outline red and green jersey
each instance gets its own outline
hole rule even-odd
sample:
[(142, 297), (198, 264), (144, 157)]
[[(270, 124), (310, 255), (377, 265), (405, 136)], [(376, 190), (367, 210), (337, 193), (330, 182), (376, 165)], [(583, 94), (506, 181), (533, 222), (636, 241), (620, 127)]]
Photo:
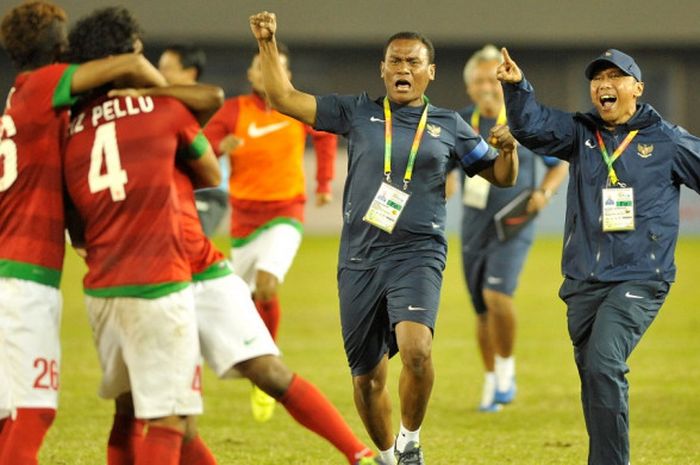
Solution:
[(217, 278), (232, 273), (229, 263), (224, 256), (205, 235), (199, 219), (196, 207), (192, 182), (186, 173), (176, 166), (175, 173), (175, 183), (178, 191), (181, 214), (181, 220), (183, 232), (183, 242), (186, 254), (189, 261), (193, 280), (198, 281)]
[(68, 121), (67, 107), (75, 102), (70, 92), (72, 76), (76, 69), (77, 65), (55, 64), (18, 75), (8, 95), (4, 113), (0, 119), (0, 277), (11, 277), (29, 280), (54, 287), (59, 285), (65, 245), (63, 187), (60, 151)]
[(64, 158), (65, 178), (69, 194), (84, 224), (88, 271), (84, 281), (85, 293), (97, 297), (125, 297), (156, 298), (185, 288), (191, 279), (190, 267), (184, 247), (180, 205), (174, 179), (176, 155), (198, 158), (208, 150), (208, 142), (201, 133), (199, 125), (189, 111), (177, 100), (165, 97), (102, 98), (90, 102), (72, 116)]

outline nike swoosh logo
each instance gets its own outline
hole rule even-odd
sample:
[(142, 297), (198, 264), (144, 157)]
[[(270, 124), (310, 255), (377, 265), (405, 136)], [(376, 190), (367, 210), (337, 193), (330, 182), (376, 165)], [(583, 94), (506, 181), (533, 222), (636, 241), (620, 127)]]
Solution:
[(409, 312), (410, 311), (427, 311), (427, 309), (426, 308), (410, 305), (408, 307)]
[(502, 278), (490, 276), (488, 277), (487, 278), (487, 282), (490, 284), (499, 284), (503, 282), (503, 278)]
[(251, 138), (258, 138), (274, 132), (279, 130), (289, 125), (289, 121), (284, 121), (279, 123), (275, 123), (270, 125), (258, 127), (255, 122), (250, 123), (247, 130), (248, 134)]
[(592, 148), (596, 148), (596, 144), (591, 139), (587, 139), (585, 142), (585, 145), (589, 148), (594, 149)]
[(431, 223), (431, 224), (434, 230), (435, 229), (439, 229), (440, 227), (440, 225), (436, 223), (432, 222)]
[(385, 122), (385, 120), (372, 116), (371, 118), (370, 116), (370, 122)]
[(625, 297), (633, 299), (644, 299), (644, 297), (642, 296), (637, 295), (633, 294), (628, 291), (628, 292), (625, 293)]
[(243, 341), (245, 346), (248, 346), (254, 342), (257, 338), (257, 336), (247, 339)]

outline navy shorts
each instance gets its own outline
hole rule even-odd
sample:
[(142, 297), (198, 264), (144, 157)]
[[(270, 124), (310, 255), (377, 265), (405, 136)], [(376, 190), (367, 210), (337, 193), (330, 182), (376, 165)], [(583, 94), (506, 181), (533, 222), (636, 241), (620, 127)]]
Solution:
[(469, 293), (475, 310), (478, 315), (487, 312), (483, 297), (483, 289), (489, 289), (510, 296), (514, 293), (518, 283), (519, 276), (532, 243), (529, 238), (515, 237), (507, 242), (492, 244), (483, 251), (473, 251), (463, 252), (463, 271)]
[(341, 268), (338, 272), (338, 283), (342, 334), (347, 358), (353, 376), (363, 375), (375, 368), (387, 352), (391, 358), (398, 350), (394, 328), (397, 323), (404, 321), (411, 321), (426, 325), (433, 332), (438, 310), (442, 280), (443, 262), (435, 258), (417, 257), (403, 260), (382, 262), (372, 269), (358, 269)]

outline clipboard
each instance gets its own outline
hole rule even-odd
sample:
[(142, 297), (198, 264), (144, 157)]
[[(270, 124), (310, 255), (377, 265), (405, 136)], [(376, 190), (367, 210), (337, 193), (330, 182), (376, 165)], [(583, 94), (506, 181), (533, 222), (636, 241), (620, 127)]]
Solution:
[(534, 190), (529, 187), (521, 192), (512, 200), (496, 213), (494, 217), (495, 228), (499, 241), (506, 242), (516, 235), (523, 229), (537, 216), (537, 212), (527, 213), (526, 209), (529, 200)]

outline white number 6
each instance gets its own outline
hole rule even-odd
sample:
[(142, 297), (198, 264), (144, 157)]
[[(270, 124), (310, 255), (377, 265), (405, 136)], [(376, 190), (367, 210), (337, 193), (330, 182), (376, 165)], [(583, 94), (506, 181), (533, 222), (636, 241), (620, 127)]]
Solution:
[(9, 138), (16, 136), (16, 128), (13, 119), (8, 115), (3, 115), (0, 118), (0, 159), (2, 159), (2, 176), (0, 176), (0, 192), (6, 191), (17, 179), (18, 173), (17, 148), (15, 142)]

